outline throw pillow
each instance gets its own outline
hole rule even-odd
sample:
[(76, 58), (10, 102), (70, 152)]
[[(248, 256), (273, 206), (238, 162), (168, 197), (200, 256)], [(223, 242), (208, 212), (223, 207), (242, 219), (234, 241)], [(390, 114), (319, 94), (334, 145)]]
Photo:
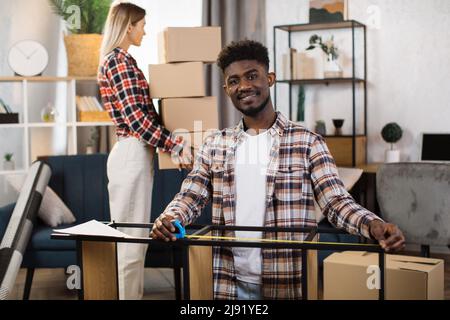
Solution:
[[(56, 227), (60, 225), (74, 223), (76, 220), (73, 214), (70, 210), (58, 196), (51, 188), (47, 186), (44, 194), (38, 214), (39, 218), (46, 224), (52, 227)], [(6, 179), (9, 184), (19, 193), (26, 178), (26, 175), (9, 175)]]

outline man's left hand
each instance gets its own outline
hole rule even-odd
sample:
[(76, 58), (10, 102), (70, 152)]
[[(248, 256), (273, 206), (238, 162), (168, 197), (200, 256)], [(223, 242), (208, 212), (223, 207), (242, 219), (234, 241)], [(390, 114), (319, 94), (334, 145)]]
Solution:
[(370, 223), (369, 227), (370, 233), (380, 244), (383, 249), (387, 252), (396, 252), (402, 250), (405, 246), (405, 238), (403, 234), (399, 228), (395, 225), (390, 223), (386, 223), (378, 220), (375, 220)]

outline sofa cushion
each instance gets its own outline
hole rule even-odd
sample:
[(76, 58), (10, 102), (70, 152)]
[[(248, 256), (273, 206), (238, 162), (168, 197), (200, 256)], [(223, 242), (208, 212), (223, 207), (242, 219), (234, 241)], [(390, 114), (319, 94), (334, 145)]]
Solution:
[[(50, 237), (53, 232), (53, 228), (47, 226), (43, 224), (39, 224), (33, 229), (33, 234), (30, 241), (28, 246), (28, 250), (32, 249), (33, 250), (76, 250), (76, 244), (74, 240), (61, 240), (51, 239)], [(63, 225), (57, 228), (64, 228), (73, 226), (76, 224), (72, 224), (68, 225)]]
[(94, 155), (56, 156), (49, 157), (43, 160), (50, 165), (52, 172), (52, 176), (49, 185), (64, 202), (73, 213), (77, 220), (77, 223), (82, 223), (94, 219), (101, 221), (110, 221), (109, 203), (107, 187), (107, 176), (106, 172), (107, 154), (96, 154)]

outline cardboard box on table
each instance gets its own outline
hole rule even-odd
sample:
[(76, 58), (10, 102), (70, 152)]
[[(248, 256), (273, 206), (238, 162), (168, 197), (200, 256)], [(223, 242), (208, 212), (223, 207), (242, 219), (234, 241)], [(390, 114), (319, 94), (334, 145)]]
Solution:
[[(444, 299), (444, 261), (440, 259), (434, 259), (418, 257), (398, 255), (386, 255), (386, 265), (385, 298), (389, 300), (440, 300)], [(332, 254), (324, 260), (324, 300), (374, 300), (378, 299), (378, 289), (368, 289), (375, 284), (374, 271), (378, 263), (378, 254), (365, 252), (342, 252)], [(372, 265), (374, 269), (367, 269)]]
[(215, 62), (222, 48), (221, 39), (221, 27), (169, 27), (159, 34), (158, 44), (159, 54), (159, 59), (160, 63), (189, 62), (199, 61), (200, 62)]
[(204, 66), (202, 62), (186, 62), (188, 63), (157, 64), (149, 65), (149, 80), (150, 94), (151, 98), (169, 98), (192, 97), (204, 97), (206, 94), (206, 88), (204, 72)]
[(212, 129), (218, 129), (219, 125), (218, 118), (218, 112), (217, 97), (203, 97), (201, 98), (179, 98), (165, 99), (161, 100), (160, 111), (163, 124), (169, 131), (184, 130), (190, 132), (195, 132), (204, 131)]

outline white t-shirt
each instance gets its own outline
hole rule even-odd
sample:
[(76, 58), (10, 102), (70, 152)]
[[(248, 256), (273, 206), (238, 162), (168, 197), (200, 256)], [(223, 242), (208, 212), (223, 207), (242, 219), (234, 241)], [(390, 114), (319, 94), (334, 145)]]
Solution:
[[(235, 174), (236, 202), (235, 221), (237, 226), (264, 226), (266, 206), (266, 185), (267, 169), (270, 159), (270, 153), (273, 141), (271, 136), (268, 131), (253, 136), (246, 133), (244, 140), (238, 147), (236, 153)], [(238, 280), (257, 284), (261, 283), (261, 269), (262, 265), (261, 252), (261, 248), (242, 248), (234, 247), (233, 250), (235, 270)], [(243, 238), (262, 238), (262, 232), (240, 231), (236, 231), (236, 237)]]

